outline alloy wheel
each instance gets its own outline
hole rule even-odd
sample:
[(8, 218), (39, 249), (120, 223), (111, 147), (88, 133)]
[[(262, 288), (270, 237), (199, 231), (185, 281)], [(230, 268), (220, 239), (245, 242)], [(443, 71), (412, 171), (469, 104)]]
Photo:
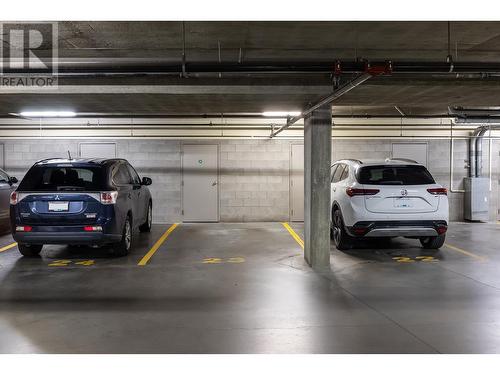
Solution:
[(333, 236), (335, 244), (337, 245), (340, 243), (341, 237), (341, 226), (342, 224), (341, 220), (340, 215), (336, 210), (334, 214), (333, 227)]
[(130, 247), (131, 243), (131, 229), (130, 222), (128, 219), (125, 224), (125, 236), (124, 241), (125, 239), (125, 244), (127, 251)]

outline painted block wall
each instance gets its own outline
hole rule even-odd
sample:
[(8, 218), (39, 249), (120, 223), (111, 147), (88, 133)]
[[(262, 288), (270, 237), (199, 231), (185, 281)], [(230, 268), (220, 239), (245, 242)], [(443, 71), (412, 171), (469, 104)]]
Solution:
[[(224, 140), (202, 141), (160, 140), (131, 139), (133, 140), (116, 140), (117, 156), (129, 160), (141, 176), (149, 176), (154, 180), (151, 189), (154, 202), (154, 222), (159, 223), (182, 222), (181, 181), (181, 157), (182, 143), (219, 143), (219, 180), (220, 220), (224, 222), (253, 221), (289, 221), (289, 187), (290, 145), (293, 141), (283, 140)], [(6, 172), (21, 179), (30, 166), (38, 160), (53, 157), (66, 157), (68, 149), (74, 157), (78, 155), (79, 142), (100, 142), (93, 140), (40, 140), (0, 140), (4, 147), (4, 161)], [(378, 158), (383, 159), (391, 156), (392, 142), (408, 142), (402, 139), (341, 139), (333, 141), (332, 160), (347, 158)], [(439, 183), (450, 189), (450, 140), (418, 140), (428, 142), (428, 151), (429, 169)], [(500, 141), (492, 141), (492, 182), (490, 220), (497, 220), (499, 216)], [(454, 140), (453, 188), (457, 190), (463, 189), (463, 179), (467, 174), (467, 170), (464, 166), (467, 158), (467, 142), (463, 140)], [(455, 221), (463, 219), (463, 193), (450, 192), (450, 218)], [(488, 141), (484, 141), (484, 174), (489, 175), (489, 148)]]

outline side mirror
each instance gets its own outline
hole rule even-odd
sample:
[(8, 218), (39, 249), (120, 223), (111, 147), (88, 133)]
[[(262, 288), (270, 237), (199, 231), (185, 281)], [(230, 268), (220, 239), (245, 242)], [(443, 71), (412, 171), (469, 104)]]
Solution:
[(143, 177), (142, 180), (141, 185), (143, 185), (147, 186), (152, 184), (152, 179), (148, 177)]
[(12, 184), (10, 185), (18, 183), (18, 179), (15, 177), (10, 177), (9, 179), (9, 183)]

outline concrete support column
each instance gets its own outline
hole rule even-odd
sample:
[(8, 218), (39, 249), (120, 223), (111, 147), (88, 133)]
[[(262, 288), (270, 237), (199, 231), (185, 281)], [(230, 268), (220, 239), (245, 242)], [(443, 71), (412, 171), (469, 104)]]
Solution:
[(304, 201), (305, 237), (305, 261), (314, 269), (321, 272), (330, 270), (330, 183), (332, 114), (331, 105), (329, 104), (314, 111), (304, 119), (304, 167), (305, 197)]

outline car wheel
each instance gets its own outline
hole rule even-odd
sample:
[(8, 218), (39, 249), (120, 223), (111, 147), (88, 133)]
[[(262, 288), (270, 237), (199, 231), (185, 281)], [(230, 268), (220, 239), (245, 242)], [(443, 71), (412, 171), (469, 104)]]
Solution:
[(345, 229), (342, 217), (340, 210), (335, 210), (333, 214), (333, 221), (331, 231), (331, 235), (333, 239), (335, 245), (338, 250), (346, 250), (352, 248), (352, 244), (353, 240), (351, 236), (349, 236)]
[(36, 245), (18, 244), (18, 248), (20, 253), (24, 256), (29, 257), (33, 257), (38, 256), (41, 251), (43, 247), (43, 245)]
[(140, 232), (149, 232), (151, 231), (152, 221), (152, 206), (151, 201), (148, 206), (148, 210), (146, 222), (139, 227)]
[(442, 233), (442, 235), (431, 237), (424, 237), (420, 238), (420, 242), (422, 246), (426, 249), (438, 249), (444, 245), (446, 235)]
[(121, 241), (115, 245), (114, 244), (113, 250), (113, 254), (117, 256), (124, 256), (129, 254), (131, 248), (132, 240), (132, 226), (130, 216), (127, 216), (124, 225)]

